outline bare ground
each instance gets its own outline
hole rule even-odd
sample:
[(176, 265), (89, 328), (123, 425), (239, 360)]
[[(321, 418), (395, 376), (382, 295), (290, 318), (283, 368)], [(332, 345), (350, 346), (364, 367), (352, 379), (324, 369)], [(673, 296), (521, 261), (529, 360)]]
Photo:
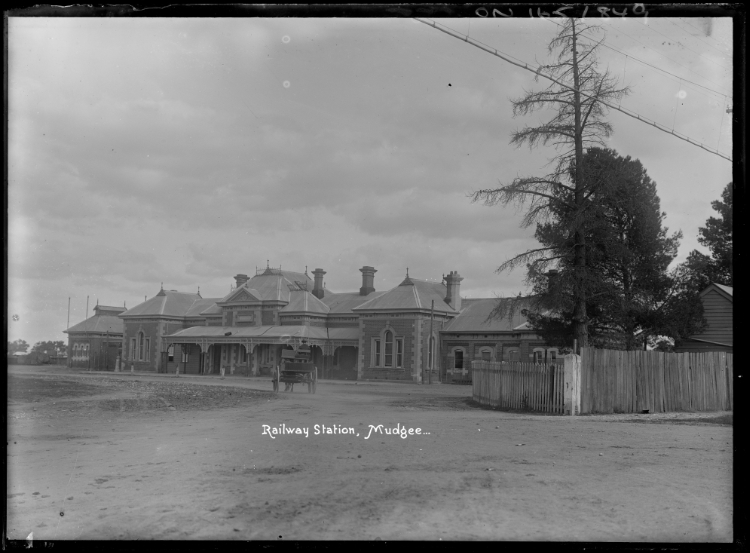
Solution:
[[(561, 417), (480, 409), (471, 400), (469, 386), (321, 382), (314, 396), (302, 389), (274, 395), (268, 380), (227, 377), (173, 378), (139, 375), (87, 375), (58, 370), (13, 366), (9, 372), (8, 484), (8, 538), (23, 539), (33, 530), (35, 540), (56, 539), (414, 539), (717, 542), (732, 541), (732, 413), (698, 413)], [(370, 425), (391, 428), (422, 428), (422, 436), (368, 435)], [(263, 425), (282, 426), (308, 429), (310, 435), (263, 435)], [(352, 427), (357, 434), (314, 435), (315, 425)]]

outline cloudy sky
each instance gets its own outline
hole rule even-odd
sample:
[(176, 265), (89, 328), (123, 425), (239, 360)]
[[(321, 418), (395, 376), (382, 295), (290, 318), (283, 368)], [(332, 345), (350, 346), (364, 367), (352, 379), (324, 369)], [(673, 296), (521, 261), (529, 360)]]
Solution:
[[(554, 150), (511, 147), (509, 134), (518, 127), (543, 121), (548, 113), (513, 119), (510, 100), (536, 87), (532, 74), (412, 19), (207, 19), (47, 18), (10, 17), (8, 29), (9, 109), (9, 302), (9, 340), (65, 339), (69, 296), (71, 325), (83, 320), (96, 303), (134, 306), (164, 287), (218, 298), (228, 293), (234, 275), (270, 265), (297, 271), (322, 267), (329, 290), (356, 291), (361, 284), (360, 266), (377, 268), (375, 287), (381, 290), (396, 286), (406, 275), (437, 279), (453, 269), (463, 275), (462, 294), (473, 298), (524, 292), (523, 271), (495, 275), (496, 267), (511, 256), (535, 245), (532, 228), (520, 228), (521, 213), (515, 207), (488, 207), (471, 203), (466, 194), (523, 175), (540, 174)], [(729, 19), (602, 19), (606, 37), (600, 62), (634, 91), (621, 105), (731, 155), (732, 32)], [(610, 113), (615, 132), (609, 143), (618, 153), (640, 159), (657, 185), (668, 228), (684, 232), (678, 262), (696, 247), (698, 229), (713, 212), (710, 204), (732, 178), (732, 163), (614, 111)], [(546, 46), (559, 28), (548, 20), (443, 19), (439, 22), (528, 63), (548, 61)]]

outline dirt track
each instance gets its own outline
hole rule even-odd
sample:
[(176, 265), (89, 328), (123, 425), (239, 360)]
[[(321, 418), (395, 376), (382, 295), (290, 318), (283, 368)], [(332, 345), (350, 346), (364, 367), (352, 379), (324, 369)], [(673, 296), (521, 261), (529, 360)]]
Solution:
[[(20, 540), (33, 531), (35, 539), (447, 539), (687, 542), (732, 540), (732, 426), (710, 423), (717, 414), (650, 416), (555, 417), (481, 410), (470, 404), (470, 387), (438, 385), (320, 383), (314, 396), (301, 389), (291, 394), (270, 394), (270, 381), (236, 378), (173, 378), (60, 374), (20, 367), (9, 370), (8, 489), (8, 536)], [(398, 424), (424, 433), (406, 437), (369, 434), (369, 425), (391, 428)], [(282, 426), (309, 429), (309, 435), (263, 436), (263, 425)], [(313, 435), (315, 425), (353, 427), (359, 435)], [(637, 424), (634, 419), (682, 424)]]

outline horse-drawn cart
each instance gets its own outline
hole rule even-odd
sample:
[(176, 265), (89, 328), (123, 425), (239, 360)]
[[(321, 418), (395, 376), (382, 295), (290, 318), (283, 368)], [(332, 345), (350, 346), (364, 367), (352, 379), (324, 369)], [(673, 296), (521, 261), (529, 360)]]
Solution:
[(276, 368), (272, 379), (274, 392), (279, 392), (280, 383), (284, 383), (285, 387), (284, 391), (293, 391), (294, 384), (307, 384), (308, 389), (308, 393), (315, 393), (317, 381), (317, 368), (310, 360), (309, 348), (302, 345), (297, 351), (291, 350), (282, 350), (282, 364)]

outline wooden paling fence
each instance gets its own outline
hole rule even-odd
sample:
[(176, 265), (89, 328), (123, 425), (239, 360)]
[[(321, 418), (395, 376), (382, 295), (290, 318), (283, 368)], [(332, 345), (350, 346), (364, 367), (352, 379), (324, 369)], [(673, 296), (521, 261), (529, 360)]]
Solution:
[(516, 362), (508, 362), (502, 363), (482, 361), (472, 361), (472, 384), (474, 400), (484, 405), (500, 408), (536, 411), (562, 414), (564, 410), (564, 367), (560, 364), (540, 364)]
[(637, 350), (629, 351), (601, 350), (590, 348), (581, 348), (581, 413), (627, 413), (648, 411), (652, 413), (675, 411), (694, 411), (731, 410), (733, 403), (733, 354), (722, 352), (692, 353), (669, 353)]

